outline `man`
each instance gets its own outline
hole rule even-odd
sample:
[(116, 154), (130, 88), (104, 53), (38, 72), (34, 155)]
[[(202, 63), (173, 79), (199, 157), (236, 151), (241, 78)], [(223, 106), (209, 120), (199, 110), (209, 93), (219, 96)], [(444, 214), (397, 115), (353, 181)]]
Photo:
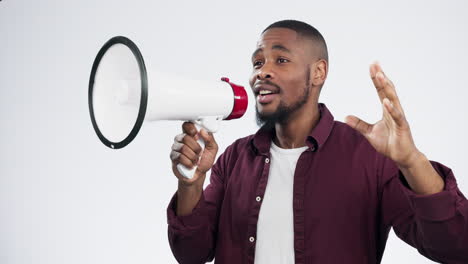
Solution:
[[(212, 135), (203, 130), (198, 133), (192, 123), (183, 123), (183, 134), (176, 136), (171, 155), (174, 173), (179, 180), (178, 189), (168, 208), (169, 242), (176, 259), (181, 263), (204, 263), (213, 259), (218, 263), (380, 263), (390, 228), (403, 240), (418, 249), (421, 254), (435, 261), (447, 263), (468, 263), (468, 202), (458, 189), (452, 172), (443, 165), (430, 161), (415, 147), (409, 126), (393, 85), (377, 63), (370, 66), (370, 74), (382, 104), (383, 116), (379, 122), (371, 125), (353, 116), (347, 117), (346, 124), (335, 121), (325, 105), (318, 103), (319, 94), (327, 76), (328, 66), (327, 47), (321, 34), (314, 28), (302, 22), (287, 20), (273, 23), (263, 32), (252, 56), (253, 69), (250, 84), (256, 97), (257, 119), (262, 126), (256, 134), (238, 140), (228, 147), (213, 166), (218, 147)], [(175, 167), (180, 163), (188, 167), (198, 165), (195, 175), (190, 181), (181, 176)], [(211, 169), (210, 185), (203, 191), (206, 172)], [(195, 141), (201, 136), (207, 145), (203, 151)]]

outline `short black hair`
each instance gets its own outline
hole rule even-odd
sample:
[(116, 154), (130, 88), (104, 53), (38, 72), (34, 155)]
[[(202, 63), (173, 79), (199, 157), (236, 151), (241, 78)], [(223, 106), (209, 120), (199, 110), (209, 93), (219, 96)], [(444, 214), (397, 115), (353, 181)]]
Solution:
[(282, 20), (274, 23), (270, 25), (262, 31), (262, 34), (268, 30), (274, 28), (285, 28), (290, 29), (294, 31), (303, 37), (308, 38), (314, 41), (317, 45), (320, 59), (325, 59), (328, 63), (328, 52), (326, 43), (324, 38), (318, 30), (312, 26), (304, 22), (295, 20)]

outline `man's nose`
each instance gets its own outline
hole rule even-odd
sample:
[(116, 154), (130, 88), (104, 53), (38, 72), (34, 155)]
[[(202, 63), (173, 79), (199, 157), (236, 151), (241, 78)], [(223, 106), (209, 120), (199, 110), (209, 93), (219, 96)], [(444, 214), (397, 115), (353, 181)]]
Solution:
[(262, 68), (258, 70), (257, 74), (257, 78), (258, 80), (271, 79), (273, 78), (273, 72), (271, 68), (268, 64), (264, 64)]

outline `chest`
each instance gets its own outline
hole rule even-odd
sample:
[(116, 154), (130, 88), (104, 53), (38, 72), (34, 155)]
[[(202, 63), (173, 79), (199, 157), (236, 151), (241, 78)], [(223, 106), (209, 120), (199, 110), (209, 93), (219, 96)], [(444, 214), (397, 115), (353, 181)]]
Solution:
[[(233, 219), (240, 219), (254, 213), (256, 208), (260, 208), (266, 196), (276, 196), (288, 202), (292, 200), (294, 212), (303, 211), (308, 220), (323, 222), (349, 221), (353, 219), (358, 222), (365, 218), (375, 214), (378, 202), (377, 183), (377, 177), (372, 165), (359, 157), (352, 155), (337, 155), (333, 157), (321, 155), (309, 151), (301, 154), (296, 162), (279, 162), (275, 165), (275, 158), (269, 155), (252, 157), (238, 162), (243, 166), (234, 166), (227, 185), (224, 204), (235, 217)], [(267, 187), (271, 187), (266, 193)]]

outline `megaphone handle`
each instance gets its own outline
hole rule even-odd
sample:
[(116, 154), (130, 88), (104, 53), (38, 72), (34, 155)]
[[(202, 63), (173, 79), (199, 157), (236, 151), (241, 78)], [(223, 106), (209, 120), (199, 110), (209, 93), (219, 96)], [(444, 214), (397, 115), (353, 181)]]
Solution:
[[(195, 166), (190, 169), (183, 165), (179, 163), (177, 166), (178, 171), (186, 178), (190, 179), (193, 178), (195, 172), (197, 168), (197, 166)], [(204, 140), (200, 137), (199, 138), (197, 141), (201, 147), (203, 153), (204, 147), (205, 149), (205, 144)]]

